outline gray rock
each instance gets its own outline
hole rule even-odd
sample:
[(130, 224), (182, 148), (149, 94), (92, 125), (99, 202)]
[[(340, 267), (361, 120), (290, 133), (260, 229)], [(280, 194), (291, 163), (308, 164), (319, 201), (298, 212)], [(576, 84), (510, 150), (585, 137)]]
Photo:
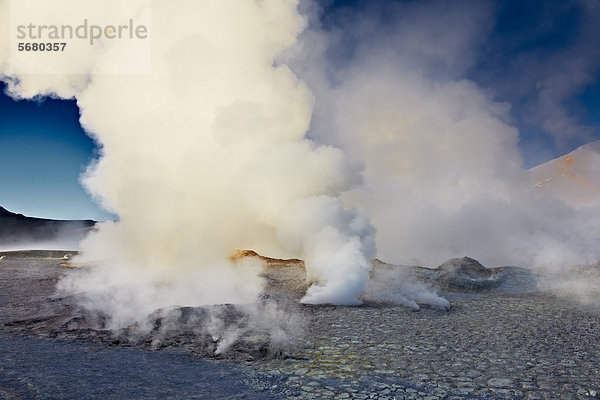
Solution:
[(488, 384), (490, 387), (497, 388), (504, 388), (511, 387), (513, 382), (509, 379), (501, 378), (493, 378), (489, 380), (488, 379)]
[(489, 269), (480, 264), (478, 261), (468, 257), (456, 258), (447, 261), (439, 266), (438, 269), (441, 273), (437, 283), (443, 290), (475, 291), (479, 291), (498, 287), (504, 281), (505, 275), (501, 269)]

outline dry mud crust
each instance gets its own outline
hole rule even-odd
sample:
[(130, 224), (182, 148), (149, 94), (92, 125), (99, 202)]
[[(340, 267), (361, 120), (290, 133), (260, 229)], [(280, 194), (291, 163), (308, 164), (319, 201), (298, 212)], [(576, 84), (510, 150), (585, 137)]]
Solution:
[[(361, 390), (361, 380), (370, 379), (387, 388), (380, 393), (391, 398), (476, 398), (513, 399), (600, 398), (600, 317), (584, 312), (549, 296), (539, 295), (508, 295), (499, 291), (485, 295), (472, 294), (468, 295), (446, 294), (454, 306), (450, 312), (425, 308), (418, 312), (412, 312), (400, 307), (381, 306), (345, 307), (313, 307), (308, 309), (313, 319), (303, 346), (292, 359), (267, 361), (259, 367), (291, 374), (291, 379), (306, 398), (321, 398), (319, 381), (335, 377), (344, 381), (345, 388), (335, 389), (336, 397), (343, 391), (358, 394), (357, 398), (367, 398), (371, 394)], [(424, 388), (418, 392), (390, 383), (395, 378)]]
[(40, 322), (45, 320), (57, 318), (61, 314), (68, 315), (70, 311), (66, 305), (53, 299), (57, 282), (67, 268), (60, 266), (65, 260), (65, 255), (74, 253), (69, 251), (15, 251), (13, 252), (0, 252), (0, 257), (4, 257), (0, 262), (0, 325), (10, 323), (17, 325), (21, 324), (25, 326), (31, 325), (36, 321)]
[(193, 360), (183, 352), (165, 351), (151, 352), (129, 347), (111, 347), (78, 341), (54, 340), (0, 334), (0, 399), (47, 399), (51, 400), (68, 399), (264, 399), (279, 399), (287, 396), (280, 379), (257, 373), (248, 368), (214, 361)]

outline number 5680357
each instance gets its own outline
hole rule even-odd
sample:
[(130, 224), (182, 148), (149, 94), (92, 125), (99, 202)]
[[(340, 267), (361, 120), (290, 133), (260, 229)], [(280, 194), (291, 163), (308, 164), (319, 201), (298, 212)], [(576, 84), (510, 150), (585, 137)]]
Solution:
[(64, 51), (67, 43), (36, 43), (38, 42), (31, 43), (27, 43), (19, 42), (18, 45), (18, 51), (25, 51), (29, 52), (31, 51), (35, 52), (39, 51), (43, 52), (44, 51)]

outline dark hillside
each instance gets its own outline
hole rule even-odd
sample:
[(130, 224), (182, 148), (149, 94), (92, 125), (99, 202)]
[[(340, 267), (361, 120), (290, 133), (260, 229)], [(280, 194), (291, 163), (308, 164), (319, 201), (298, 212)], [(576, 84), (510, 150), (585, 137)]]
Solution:
[(44, 242), (56, 240), (64, 238), (74, 239), (83, 238), (91, 228), (95, 225), (96, 221), (90, 220), (56, 220), (28, 217), (21, 214), (13, 213), (0, 206), (0, 245), (6, 245), (27, 242)]

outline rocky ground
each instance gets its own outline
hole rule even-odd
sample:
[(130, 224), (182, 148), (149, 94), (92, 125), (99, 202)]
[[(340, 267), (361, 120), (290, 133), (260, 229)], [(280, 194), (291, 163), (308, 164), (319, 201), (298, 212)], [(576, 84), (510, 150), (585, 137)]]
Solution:
[[(395, 298), (366, 295), (363, 307), (303, 306), (296, 303), (305, 287), (301, 261), (264, 260), (268, 287), (257, 313), (269, 312), (269, 304), (278, 304), (278, 316), (285, 315), (292, 321), (285, 326), (294, 339), (283, 345), (274, 345), (271, 330), (252, 327), (246, 311), (234, 306), (169, 310), (155, 314), (151, 331), (140, 333), (133, 327), (116, 333), (105, 329), (102, 316), (88, 314), (69, 299), (54, 295), (57, 279), (72, 268), (62, 252), (13, 252), (0, 255), (0, 306), (0, 398), (12, 399), (139, 398), (298, 398), (457, 399), (461, 398), (514, 399), (600, 398), (600, 316), (594, 306), (584, 308), (549, 293), (535, 290), (536, 276), (515, 268), (486, 269), (471, 259), (454, 260), (434, 270), (414, 267), (396, 271), (426, 287), (436, 288), (452, 305), (450, 309), (435, 301), (418, 309), (385, 301)], [(227, 352), (214, 355), (222, 340), (197, 327), (211, 314), (238, 328), (245, 327)], [(375, 271), (387, 279), (396, 267), (377, 262)]]

